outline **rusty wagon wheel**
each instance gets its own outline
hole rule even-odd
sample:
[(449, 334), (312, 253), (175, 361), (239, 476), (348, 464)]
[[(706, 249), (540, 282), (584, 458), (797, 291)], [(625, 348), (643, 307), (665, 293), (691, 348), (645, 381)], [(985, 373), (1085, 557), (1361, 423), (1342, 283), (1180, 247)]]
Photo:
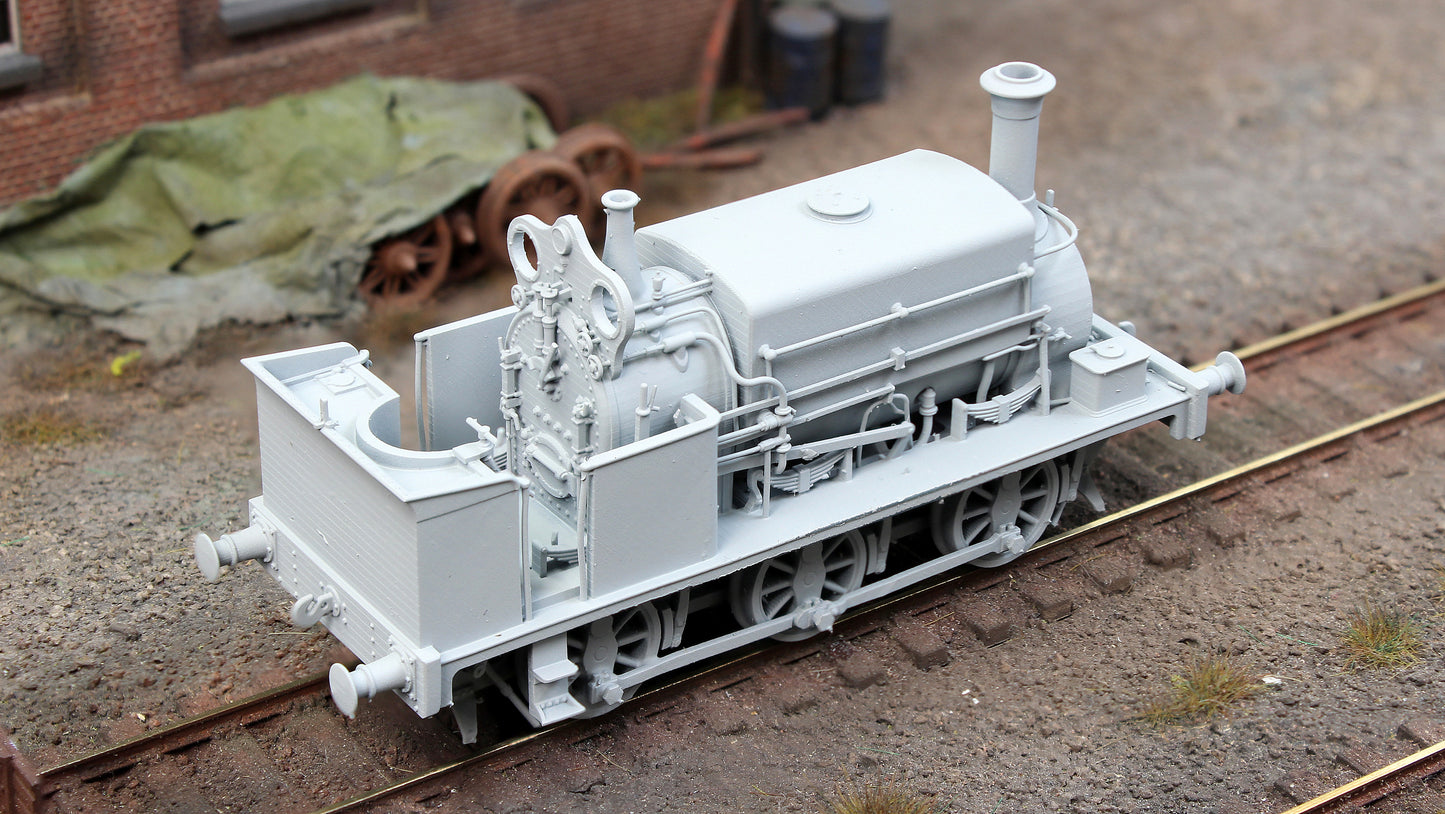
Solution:
[(487, 251), (478, 234), (475, 218), (475, 213), (481, 193), (477, 190), (467, 194), (449, 206), (443, 213), (453, 233), (453, 253), (451, 267), (448, 274), (448, 282), (459, 282), (476, 278), (486, 268), (488, 261)]
[(547, 78), (534, 74), (516, 74), (500, 77), (496, 80), (512, 86), (534, 101), (542, 111), (554, 132), (559, 133), (568, 127), (570, 120), (570, 114), (565, 95), (557, 85)]
[(384, 240), (375, 245), (365, 267), (358, 288), (371, 307), (409, 307), (421, 304), (434, 295), (446, 278), (452, 255), (452, 230), (444, 214), (437, 216), (401, 235)]
[(636, 191), (641, 179), (641, 162), (631, 143), (622, 133), (611, 127), (600, 123), (587, 123), (571, 129), (561, 134), (552, 151), (577, 164), (587, 178), (593, 200), (599, 199), (604, 193), (614, 189), (627, 189)]
[(530, 151), (515, 158), (499, 169), (483, 192), (477, 208), (477, 228), (482, 242), (487, 247), (489, 256), (500, 261), (507, 257), (507, 231), (513, 218), (529, 213), (550, 225), (565, 214), (577, 214), (584, 224), (591, 222), (599, 205), (589, 194), (586, 178), (575, 164), (551, 153), (540, 151)]

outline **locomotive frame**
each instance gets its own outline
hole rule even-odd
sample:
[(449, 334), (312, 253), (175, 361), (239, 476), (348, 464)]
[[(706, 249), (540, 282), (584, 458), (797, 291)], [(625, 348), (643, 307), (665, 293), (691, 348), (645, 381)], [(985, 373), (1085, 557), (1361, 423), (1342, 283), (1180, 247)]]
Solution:
[[(416, 340), (419, 451), (400, 447), (399, 395), (369, 371), (366, 355), (345, 342), (244, 360), (257, 380), (263, 494), (250, 502), (250, 527), (214, 540), (199, 534), (195, 549), (202, 572), (214, 580), (223, 566), (258, 559), (295, 598), (291, 619), (303, 628), (321, 622), (364, 662), (354, 670), (332, 665), (332, 698), (349, 717), (363, 699), (391, 689), (423, 717), (451, 707), (465, 742), (476, 739), (478, 695), (493, 686), (535, 725), (607, 712), (657, 675), (767, 637), (802, 638), (828, 629), (846, 611), (963, 564), (1001, 566), (1028, 550), (1079, 496), (1103, 508), (1086, 469), (1098, 446), (1113, 435), (1159, 420), (1179, 439), (1203, 435), (1208, 397), (1244, 388), (1244, 368), (1226, 352), (1206, 371), (1193, 373), (1094, 313), (1073, 223), (1032, 192), (1038, 112), (1054, 77), (1028, 63), (1007, 63), (983, 74), (996, 117), (989, 175), (935, 152), (918, 151), (635, 231), (632, 192), (607, 193), (608, 236), (600, 258), (572, 215), (550, 225), (523, 215), (509, 229), (514, 306), (419, 333)], [(905, 561), (889, 556), (905, 538), (933, 538), (934, 552), (909, 544)]]

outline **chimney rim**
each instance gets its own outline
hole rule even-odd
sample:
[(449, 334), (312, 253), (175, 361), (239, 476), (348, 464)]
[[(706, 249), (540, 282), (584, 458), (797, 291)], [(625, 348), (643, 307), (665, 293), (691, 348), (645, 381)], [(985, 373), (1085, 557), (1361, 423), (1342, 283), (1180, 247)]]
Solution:
[(1012, 61), (995, 66), (984, 72), (980, 78), (980, 83), (984, 90), (991, 95), (1007, 99), (1027, 100), (1040, 98), (1052, 91), (1056, 84), (1056, 79), (1050, 72), (1033, 63), (1021, 61)]

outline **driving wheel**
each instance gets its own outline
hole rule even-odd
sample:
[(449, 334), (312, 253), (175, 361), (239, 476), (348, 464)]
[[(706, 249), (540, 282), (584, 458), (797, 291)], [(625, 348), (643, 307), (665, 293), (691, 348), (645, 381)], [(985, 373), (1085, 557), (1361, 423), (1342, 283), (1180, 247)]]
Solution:
[(572, 631), (568, 636), (569, 658), (581, 668), (573, 684), (572, 695), (588, 710), (580, 717), (592, 717), (606, 712), (634, 695), (637, 688), (633, 686), (624, 689), (616, 684), (616, 678), (656, 660), (661, 645), (662, 625), (658, 610), (651, 602), (645, 603), (593, 622), (586, 627)]
[[(867, 553), (865, 541), (860, 532), (855, 530), (778, 556), (736, 574), (730, 579), (730, 599), (735, 620), (747, 627), (787, 616), (823, 601), (836, 600), (858, 589), (864, 579)], [(800, 640), (815, 634), (816, 628), (795, 628), (776, 634), (773, 638), (784, 641)]]
[(948, 553), (976, 546), (1003, 547), (999, 550), (970, 560), (972, 564), (988, 567), (997, 567), (1011, 562), (1037, 543), (1051, 521), (1060, 496), (1060, 480), (1058, 466), (1052, 461), (1045, 461), (989, 482), (972, 487), (934, 506), (932, 518), (934, 540), (941, 552)]

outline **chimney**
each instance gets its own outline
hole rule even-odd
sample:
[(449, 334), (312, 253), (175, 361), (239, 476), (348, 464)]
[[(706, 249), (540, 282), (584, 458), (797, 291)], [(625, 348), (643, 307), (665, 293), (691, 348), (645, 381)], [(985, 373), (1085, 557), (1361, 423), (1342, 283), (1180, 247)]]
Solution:
[(1038, 137), (1038, 121), (1044, 96), (1055, 87), (1056, 81), (1052, 74), (1036, 65), (1025, 62), (1009, 62), (997, 66), (983, 73), (980, 79), (981, 86), (990, 94), (993, 119), (989, 175), (1029, 208), (1035, 218), (1035, 239), (1041, 239), (1048, 223), (1038, 209), (1035, 191), (1035, 177)]
[(603, 263), (610, 267), (626, 282), (634, 302), (645, 302), (649, 294), (641, 277), (641, 270), (636, 248), (633, 211), (641, 199), (629, 189), (609, 190), (600, 198), (606, 212), (606, 233), (602, 257)]

